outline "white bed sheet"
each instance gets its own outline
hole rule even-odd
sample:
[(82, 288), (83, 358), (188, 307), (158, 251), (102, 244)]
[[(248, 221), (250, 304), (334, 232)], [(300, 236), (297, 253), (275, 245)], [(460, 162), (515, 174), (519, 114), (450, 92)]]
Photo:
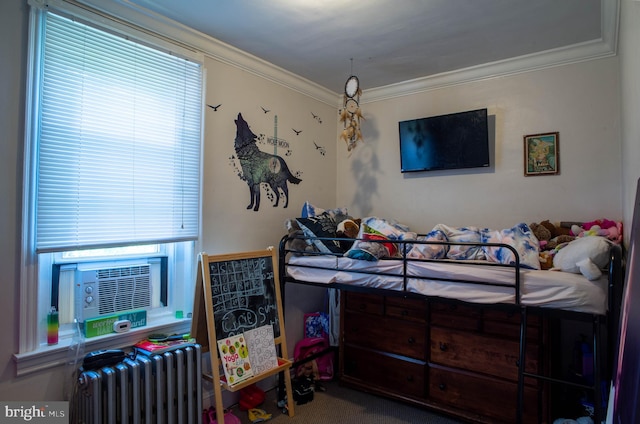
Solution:
[[(419, 275), (427, 279), (408, 278), (406, 291), (427, 295), (485, 304), (502, 303), (515, 303), (515, 292), (513, 287), (515, 272), (513, 268), (446, 262), (428, 262), (408, 261), (407, 272), (408, 277)], [(580, 274), (552, 271), (520, 269), (521, 304), (532, 306), (538, 306), (594, 314), (604, 315), (607, 310), (607, 296), (608, 278), (605, 273), (598, 280), (590, 281)], [(320, 255), (321, 256), (292, 256), (289, 260), (286, 269), (287, 275), (297, 280), (323, 284), (337, 283), (392, 290), (403, 290), (403, 260), (387, 260), (374, 262), (349, 258)], [(470, 281), (487, 281), (509, 285), (509, 287), (479, 285), (454, 281), (460, 279)], [(299, 265), (321, 266), (326, 269), (316, 269), (303, 267)], [(390, 275), (367, 274), (367, 272), (383, 271)], [(445, 278), (453, 281), (440, 281), (435, 278)]]

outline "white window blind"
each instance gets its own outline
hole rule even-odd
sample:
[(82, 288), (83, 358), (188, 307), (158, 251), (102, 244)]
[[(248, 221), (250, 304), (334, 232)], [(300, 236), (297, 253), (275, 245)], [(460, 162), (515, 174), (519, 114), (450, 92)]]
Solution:
[(47, 252), (131, 244), (170, 242), (196, 239), (199, 231), (199, 180), (200, 176), (202, 71), (201, 65), (49, 12), (46, 16), (45, 41), (41, 62), (40, 120), (37, 133), (38, 149), (36, 232), (36, 248), (38, 252)]

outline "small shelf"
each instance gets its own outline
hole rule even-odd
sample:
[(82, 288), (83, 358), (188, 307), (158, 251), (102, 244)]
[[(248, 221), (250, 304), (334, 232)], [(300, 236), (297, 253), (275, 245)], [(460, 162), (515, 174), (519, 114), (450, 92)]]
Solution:
[[(278, 366), (271, 369), (232, 386), (229, 386), (225, 381), (221, 380), (220, 383), (221, 387), (227, 391), (234, 392), (257, 382), (263, 379), (289, 369), (292, 365), (292, 361), (279, 357), (277, 358)], [(209, 381), (213, 382), (213, 376), (210, 374), (204, 374), (203, 376)]]

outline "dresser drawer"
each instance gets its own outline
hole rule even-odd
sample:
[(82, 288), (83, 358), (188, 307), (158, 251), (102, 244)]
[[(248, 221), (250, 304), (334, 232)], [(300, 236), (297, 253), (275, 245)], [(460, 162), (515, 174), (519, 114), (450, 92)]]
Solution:
[(350, 292), (344, 292), (345, 310), (354, 311), (371, 314), (380, 315), (384, 315), (384, 297), (379, 295)]
[(421, 361), (408, 361), (374, 352), (350, 346), (344, 346), (344, 372), (343, 377), (353, 378), (369, 385), (377, 386), (385, 390), (418, 398), (423, 398), (425, 394), (425, 386), (426, 364)]
[(344, 316), (343, 331), (343, 343), (348, 344), (353, 344), (365, 347), (384, 351), (421, 360), (425, 359), (427, 353), (426, 330), (426, 324), (422, 324), (385, 317), (374, 317), (370, 315), (350, 312), (347, 311)]
[(479, 331), (482, 323), (482, 310), (478, 307), (469, 306), (460, 304), (443, 302), (431, 302), (430, 307), (430, 323), (435, 326), (474, 331)]
[(389, 296), (385, 298), (385, 314), (388, 316), (408, 320), (420, 322), (426, 322), (427, 314), (426, 300), (422, 299), (406, 298)]
[[(428, 398), (434, 401), (467, 411), (505, 423), (516, 423), (517, 401), (517, 384), (496, 379), (463, 373), (448, 369), (430, 367), (429, 372), (429, 389)], [(539, 409), (537, 391), (533, 387), (525, 386), (524, 395), (524, 423), (538, 423)]]
[[(519, 340), (520, 335), (521, 313), (515, 310), (489, 309), (484, 309), (483, 333), (498, 335), (507, 338), (511, 338)], [(540, 334), (541, 321), (540, 316), (532, 314), (528, 314), (527, 319), (527, 340), (536, 340)]]
[[(518, 340), (511, 340), (490, 336), (436, 327), (431, 327), (430, 361), (434, 363), (481, 373), (516, 381), (518, 376), (519, 344)], [(526, 371), (534, 373), (538, 371), (537, 346), (532, 343), (527, 343)]]

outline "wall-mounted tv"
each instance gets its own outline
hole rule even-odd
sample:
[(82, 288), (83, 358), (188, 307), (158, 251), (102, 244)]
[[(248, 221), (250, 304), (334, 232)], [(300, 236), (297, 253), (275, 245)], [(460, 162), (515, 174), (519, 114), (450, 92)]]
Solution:
[(489, 141), (487, 108), (469, 111), (403, 121), (399, 122), (401, 172), (408, 172), (442, 170), (484, 167), (489, 167)]

